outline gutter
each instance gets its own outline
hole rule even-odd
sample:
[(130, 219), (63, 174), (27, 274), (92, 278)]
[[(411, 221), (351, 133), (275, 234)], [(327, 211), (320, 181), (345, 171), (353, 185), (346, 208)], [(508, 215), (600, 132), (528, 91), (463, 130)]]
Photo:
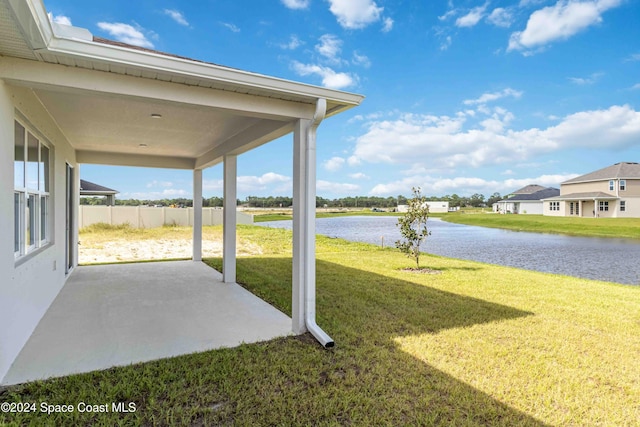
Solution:
[(331, 337), (316, 324), (316, 281), (315, 258), (315, 233), (316, 191), (316, 141), (317, 129), (326, 114), (326, 110), (327, 104), (326, 99), (318, 99), (316, 103), (316, 110), (313, 117), (306, 130), (307, 141), (306, 152), (307, 190), (307, 214), (304, 227), (307, 231), (309, 238), (304, 249), (306, 251), (307, 273), (305, 283), (305, 324), (307, 329), (323, 347), (328, 348), (334, 347), (335, 343)]

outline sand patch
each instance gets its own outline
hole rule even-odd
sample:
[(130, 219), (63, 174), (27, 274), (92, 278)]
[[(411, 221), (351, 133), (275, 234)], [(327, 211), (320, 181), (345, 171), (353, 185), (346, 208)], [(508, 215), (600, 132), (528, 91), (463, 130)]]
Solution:
[[(79, 264), (86, 264), (131, 261), (154, 260), (182, 258), (192, 258), (192, 241), (188, 239), (148, 239), (133, 241), (121, 239), (93, 244), (89, 243), (79, 245)], [(202, 241), (202, 257), (222, 257), (222, 241)], [(259, 245), (243, 242), (238, 242), (237, 251), (238, 255), (257, 255), (263, 253)]]

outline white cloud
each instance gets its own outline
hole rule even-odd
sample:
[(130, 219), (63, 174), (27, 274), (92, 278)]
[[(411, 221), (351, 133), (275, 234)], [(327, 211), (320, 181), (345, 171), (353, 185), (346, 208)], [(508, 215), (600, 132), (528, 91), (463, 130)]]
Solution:
[(357, 173), (353, 173), (348, 175), (353, 179), (369, 179), (369, 176), (363, 173), (359, 172)]
[(237, 33), (241, 31), (239, 27), (232, 23), (221, 22), (220, 24), (222, 25), (231, 31), (235, 33)]
[(640, 113), (626, 105), (600, 110), (594, 110), (575, 113), (565, 117), (558, 123), (545, 129), (534, 128), (515, 131), (509, 127), (514, 115), (503, 109), (494, 109), (492, 115), (487, 119), (475, 124), (467, 124), (468, 116), (459, 113), (455, 117), (405, 114), (391, 120), (380, 120), (369, 122), (367, 131), (357, 139), (353, 155), (357, 160), (373, 163), (383, 163), (413, 165), (420, 164), (435, 168), (451, 168), (463, 166), (477, 167), (485, 165), (527, 160), (533, 156), (571, 148), (616, 148), (623, 149), (633, 146), (640, 138)]
[(452, 38), (451, 36), (447, 36), (441, 44), (440, 46), (440, 50), (446, 50), (451, 46), (452, 42)]
[(291, 35), (289, 41), (286, 43), (280, 44), (280, 47), (284, 49), (290, 50), (294, 50), (296, 49), (304, 43), (295, 35)]
[(330, 4), (330, 10), (336, 17), (340, 25), (347, 29), (361, 29), (379, 20), (382, 12), (384, 8), (380, 7), (372, 0), (328, 0)]
[(325, 162), (324, 163), (324, 168), (329, 171), (333, 172), (337, 171), (342, 168), (342, 167), (345, 163), (345, 159), (340, 157), (333, 157)]
[(121, 199), (153, 200), (169, 199), (180, 198), (192, 198), (192, 192), (182, 189), (166, 189), (162, 191), (138, 192), (126, 192), (121, 194)]
[(466, 105), (474, 105), (485, 104), (488, 102), (496, 101), (496, 100), (507, 97), (519, 98), (522, 94), (522, 92), (509, 88), (502, 90), (503, 91), (482, 94), (479, 98), (475, 99), (470, 99), (462, 101)]
[(629, 57), (625, 58), (624, 62), (631, 62), (640, 61), (640, 53), (634, 53), (633, 55), (632, 53)]
[(63, 25), (72, 26), (72, 23), (70, 18), (66, 16), (62, 15), (58, 15), (54, 16), (50, 11), (48, 15), (50, 21), (59, 24)]
[(311, 0), (281, 0), (281, 1), (287, 8), (292, 9), (305, 9), (309, 7), (310, 1)]
[(579, 85), (590, 85), (595, 83), (603, 74), (604, 73), (593, 73), (588, 77), (584, 78), (576, 77), (569, 77), (568, 79), (573, 83)]
[(387, 17), (383, 19), (383, 26), (382, 31), (386, 33), (391, 31), (393, 27), (394, 22), (393, 19)]
[(326, 193), (348, 193), (356, 191), (360, 189), (360, 186), (354, 184), (346, 183), (338, 183), (321, 180), (317, 180), (316, 185), (316, 191), (319, 196), (321, 192)]
[(442, 196), (449, 194), (457, 194), (461, 196), (468, 196), (475, 193), (479, 193), (488, 196), (496, 192), (503, 194), (533, 183), (547, 187), (559, 187), (560, 183), (577, 176), (577, 174), (558, 174), (554, 175), (544, 175), (528, 178), (497, 180), (488, 180), (476, 177), (462, 177), (446, 178), (427, 175), (417, 175), (386, 183), (376, 185), (370, 192), (372, 195), (383, 196), (406, 194), (413, 187), (418, 186), (422, 188), (424, 194)]
[(512, 24), (514, 19), (512, 13), (508, 10), (504, 8), (495, 8), (487, 18), (487, 21), (492, 24), (499, 27), (506, 28), (510, 27)]
[[(237, 189), (239, 193), (253, 195), (257, 193), (265, 192), (271, 195), (279, 193), (287, 194), (291, 194), (292, 188), (292, 181), (291, 177), (286, 176), (271, 172), (258, 176), (237, 176)], [(219, 192), (223, 190), (223, 179), (215, 180), (203, 180), (203, 190)]]
[(141, 30), (134, 27), (128, 24), (120, 23), (99, 22), (97, 25), (102, 30), (108, 33), (118, 41), (137, 46), (147, 48), (153, 48), (154, 46), (152, 42), (148, 40)]
[(537, 10), (530, 15), (525, 29), (511, 34), (507, 50), (522, 50), (530, 53), (531, 49), (543, 47), (556, 40), (565, 40), (593, 25), (602, 22), (602, 14), (607, 10), (619, 6), (622, 0), (606, 0), (576, 1), (560, 0), (554, 5)]
[(169, 187), (173, 187), (174, 184), (172, 182), (166, 181), (160, 181), (154, 180), (146, 184), (146, 188), (163, 187), (167, 188)]
[(484, 16), (487, 7), (487, 3), (486, 5), (476, 7), (472, 9), (465, 15), (458, 18), (454, 24), (458, 27), (472, 27), (476, 25)]
[(163, 13), (168, 16), (172, 19), (177, 23), (184, 26), (189, 26), (189, 23), (184, 16), (183, 13), (177, 10), (171, 9), (165, 9), (164, 8)]
[(631, 87), (631, 90), (640, 90), (640, 83), (638, 83), (634, 85)]
[(316, 75), (322, 78), (322, 85), (329, 88), (336, 89), (342, 89), (354, 85), (358, 78), (349, 73), (337, 72), (330, 68), (318, 65), (308, 64), (303, 64), (297, 61), (292, 61), (292, 67), (295, 72), (302, 76), (312, 75)]
[(339, 54), (341, 53), (342, 40), (331, 34), (324, 34), (319, 38), (319, 43), (315, 45), (315, 50), (321, 55), (330, 61), (330, 62), (337, 63), (341, 62), (339, 58)]
[(368, 68), (371, 66), (371, 62), (369, 58), (365, 55), (360, 55), (357, 51), (353, 51), (353, 56), (352, 63), (358, 65)]

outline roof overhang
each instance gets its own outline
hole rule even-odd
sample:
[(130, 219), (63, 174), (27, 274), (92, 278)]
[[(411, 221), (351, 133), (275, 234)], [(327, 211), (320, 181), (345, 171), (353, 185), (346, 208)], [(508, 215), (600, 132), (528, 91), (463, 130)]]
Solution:
[(51, 23), (41, 0), (0, 0), (0, 34), (5, 42), (0, 40), (0, 78), (12, 86), (24, 88), (34, 94), (51, 115), (63, 134), (76, 150), (77, 162), (190, 169), (204, 168), (220, 162), (226, 154), (240, 154), (291, 132), (299, 119), (312, 119), (319, 99), (327, 100), (327, 117), (361, 104), (364, 96), (285, 80), (119, 44), (95, 40), (88, 30)]
[(564, 201), (599, 200), (618, 200), (619, 197), (600, 192), (589, 192), (587, 193), (573, 193), (554, 197), (550, 198), (542, 199), (544, 201)]

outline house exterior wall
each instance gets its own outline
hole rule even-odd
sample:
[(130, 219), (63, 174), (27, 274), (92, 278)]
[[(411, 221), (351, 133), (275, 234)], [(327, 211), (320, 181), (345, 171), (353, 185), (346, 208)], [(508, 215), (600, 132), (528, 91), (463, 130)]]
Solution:
[(573, 193), (599, 192), (603, 192), (611, 194), (615, 194), (615, 190), (610, 192), (609, 187), (609, 180), (604, 181), (590, 182), (579, 183), (562, 184), (560, 190), (560, 195), (562, 196)]
[(543, 205), (542, 201), (519, 201), (518, 214), (536, 214), (543, 215)]
[[(544, 201), (543, 204), (543, 215), (548, 216), (565, 216), (566, 207), (566, 203), (562, 201), (558, 202), (554, 201)], [(551, 210), (551, 206), (554, 202), (559, 204), (559, 210)]]
[[(619, 195), (621, 198), (630, 197), (640, 197), (640, 179), (626, 179), (626, 190), (622, 191), (619, 191)], [(640, 211), (638, 214), (640, 215)]]
[[(0, 384), (18, 354), (66, 281), (65, 264), (65, 240), (66, 218), (65, 214), (66, 190), (66, 162), (77, 168), (74, 151), (56, 125), (32, 93), (28, 90), (10, 86), (0, 79), (0, 269), (0, 326)], [(14, 254), (14, 175), (14, 120), (20, 118), (49, 145), (51, 158), (50, 166), (50, 214), (48, 223), (50, 228), (50, 243), (34, 252), (16, 260)], [(80, 188), (78, 178), (75, 187)]]

